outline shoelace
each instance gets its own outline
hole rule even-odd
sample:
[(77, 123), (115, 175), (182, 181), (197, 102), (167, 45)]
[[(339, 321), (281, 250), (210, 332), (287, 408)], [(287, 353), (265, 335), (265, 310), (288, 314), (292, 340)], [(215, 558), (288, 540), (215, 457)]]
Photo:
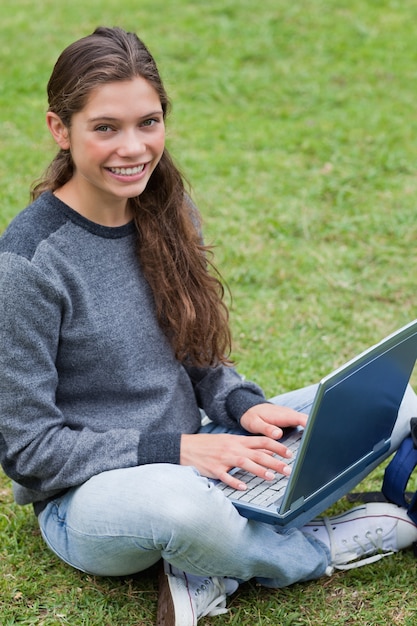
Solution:
[[(205, 616), (215, 616), (227, 613), (226, 604), (226, 596), (218, 579), (214, 577), (211, 579), (204, 579), (200, 585), (194, 590), (194, 598), (197, 610), (197, 614), (198, 618)], [(199, 604), (200, 596), (210, 588), (211, 585), (213, 588), (210, 592), (215, 594), (215, 596), (209, 604), (202, 609), (199, 608)]]
[[(387, 556), (394, 554), (394, 551), (382, 552), (361, 559), (360, 552), (356, 557), (358, 560), (348, 564), (338, 564), (336, 551), (333, 539), (333, 530), (331, 522), (328, 517), (324, 517), (323, 520), (329, 535), (331, 555), (331, 561), (334, 568), (340, 570), (347, 570), (357, 568), (377, 561)], [(383, 551), (383, 529), (379, 527), (376, 531), (376, 538), (369, 530), (365, 535), (366, 540), (373, 545), (377, 551)], [(354, 535), (352, 539), (358, 546), (362, 552), (362, 554), (365, 554), (367, 550), (367, 546), (363, 543), (358, 535)], [(347, 544), (346, 539), (343, 543)]]

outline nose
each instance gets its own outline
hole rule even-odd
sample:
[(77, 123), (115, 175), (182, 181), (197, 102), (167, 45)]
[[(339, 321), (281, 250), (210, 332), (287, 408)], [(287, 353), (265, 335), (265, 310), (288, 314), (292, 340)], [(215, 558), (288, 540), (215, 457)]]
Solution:
[(137, 156), (143, 154), (146, 150), (146, 145), (143, 137), (139, 130), (136, 127), (135, 129), (127, 130), (122, 133), (120, 137), (120, 143), (117, 150), (118, 154), (122, 157), (132, 157)]

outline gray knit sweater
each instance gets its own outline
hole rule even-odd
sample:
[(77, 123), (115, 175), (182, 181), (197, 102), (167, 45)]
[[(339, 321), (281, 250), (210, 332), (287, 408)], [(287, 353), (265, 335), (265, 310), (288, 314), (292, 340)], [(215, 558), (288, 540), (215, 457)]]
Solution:
[(244, 380), (233, 368), (221, 367), (204, 369), (186, 368), (177, 361), (156, 320), (152, 295), (135, 256), (136, 235), (133, 223), (117, 228), (103, 227), (84, 218), (47, 192), (16, 217), (0, 240), (0, 459), (3, 469), (15, 481), (15, 499), (20, 504), (43, 501), (104, 471), (154, 462), (179, 463), (181, 433), (195, 433), (200, 425), (200, 407), (214, 420), (233, 427), (246, 409), (265, 400), (259, 387)]

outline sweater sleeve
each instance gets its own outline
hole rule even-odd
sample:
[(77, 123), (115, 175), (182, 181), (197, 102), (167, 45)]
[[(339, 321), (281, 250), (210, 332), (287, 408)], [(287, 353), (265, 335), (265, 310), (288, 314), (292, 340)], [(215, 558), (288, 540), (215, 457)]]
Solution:
[(212, 421), (231, 428), (235, 427), (244, 413), (251, 407), (266, 401), (263, 391), (259, 386), (252, 382), (248, 381), (233, 368), (222, 365), (211, 368), (200, 368), (189, 366), (187, 370), (193, 384), (198, 403)]
[[(56, 364), (64, 305), (63, 296), (46, 275), (26, 259), (11, 253), (2, 253), (0, 260), (0, 460), (6, 474), (29, 491), (29, 501), (40, 500), (78, 484), (103, 471), (162, 460), (175, 463), (179, 461), (180, 436), (167, 433), (141, 435), (136, 429), (119, 427), (116, 419), (112, 428), (100, 431), (96, 428), (69, 426), (56, 402), (58, 379)], [(20, 504), (26, 504), (22, 495)]]

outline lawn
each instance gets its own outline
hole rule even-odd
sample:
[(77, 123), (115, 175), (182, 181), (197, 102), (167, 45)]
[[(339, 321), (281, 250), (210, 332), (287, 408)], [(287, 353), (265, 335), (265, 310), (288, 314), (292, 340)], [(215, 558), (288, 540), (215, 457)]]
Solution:
[[(137, 31), (154, 53), (174, 104), (167, 135), (170, 150), (191, 183), (195, 199), (203, 215), (206, 241), (214, 246), (217, 264), (234, 297), (230, 303), (235, 358), (239, 371), (263, 386), (270, 395), (317, 381), (323, 375), (416, 316), (415, 278), (417, 274), (415, 200), (417, 193), (417, 49), (415, 42), (416, 0), (378, 0), (264, 0), (260, 3), (243, 0), (124, 0), (75, 0), (71, 2), (3, 0), (0, 48), (0, 230), (28, 203), (30, 186), (55, 153), (43, 120), (46, 107), (45, 87), (55, 59), (63, 47), (103, 23)], [(0, 475), (0, 613), (2, 626), (15, 624), (51, 626), (146, 626), (155, 623), (157, 592), (156, 569), (128, 579), (99, 579), (68, 569), (44, 548), (31, 510), (14, 506), (8, 479)], [(415, 586), (417, 561), (410, 550), (361, 569), (279, 591), (267, 590), (249, 582), (231, 598), (228, 615), (200, 621), (205, 624), (294, 626), (416, 624)], [(379, 468), (359, 489), (379, 489), (383, 470)], [(350, 506), (343, 500), (334, 510)]]

